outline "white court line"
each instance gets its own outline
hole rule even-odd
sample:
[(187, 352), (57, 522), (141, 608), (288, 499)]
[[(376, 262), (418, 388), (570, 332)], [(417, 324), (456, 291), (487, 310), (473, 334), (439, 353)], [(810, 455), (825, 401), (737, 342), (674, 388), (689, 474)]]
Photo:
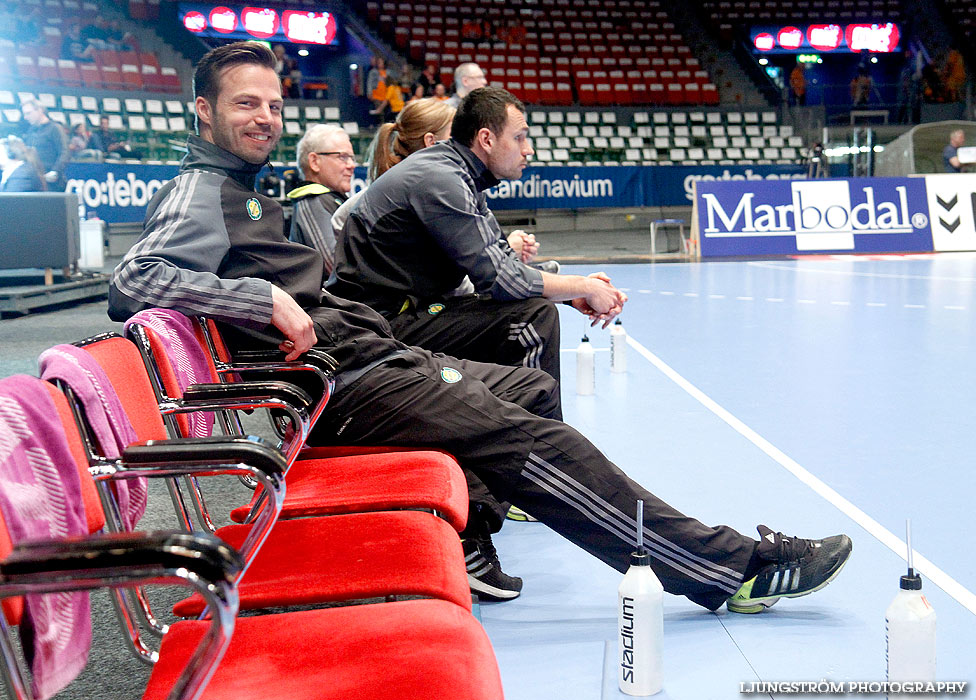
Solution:
[[(819, 495), (846, 515), (903, 559), (907, 559), (905, 542), (838, 493), (717, 403), (631, 336), (627, 336), (627, 343), (661, 372), (701, 404)], [(921, 554), (914, 550), (914, 567), (926, 575), (928, 579), (976, 616), (976, 596)]]
[(841, 275), (851, 277), (868, 277), (902, 279), (909, 279), (932, 280), (962, 282), (976, 282), (976, 278), (903, 274), (889, 273), (855, 272), (848, 270), (835, 270), (793, 266), (763, 261), (749, 261), (747, 265), (800, 273), (811, 273)]

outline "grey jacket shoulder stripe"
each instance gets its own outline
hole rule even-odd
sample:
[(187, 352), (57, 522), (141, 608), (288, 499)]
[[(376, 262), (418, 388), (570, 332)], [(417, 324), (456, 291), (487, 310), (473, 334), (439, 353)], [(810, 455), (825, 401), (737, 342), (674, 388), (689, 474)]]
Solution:
[(504, 249), (496, 243), (504, 235), (494, 216), (481, 201), (475, 187), (474, 181), (466, 169), (460, 169), (465, 183), (465, 198), (472, 211), (485, 211), (485, 215), (477, 218), (478, 230), (490, 261), (496, 273), (496, 283), (506, 294), (519, 299), (542, 295), (542, 276), (534, 273), (525, 277), (521, 262), (509, 258)]
[(311, 245), (323, 255), (326, 267), (326, 274), (331, 274), (334, 267), (335, 249), (336, 242), (331, 221), (331, 216), (320, 201), (321, 197), (306, 197), (295, 203), (293, 213), (300, 228)]
[(215, 274), (230, 244), (219, 207), (222, 176), (195, 170), (183, 173), (176, 179), (174, 187), (147, 219), (144, 237), (135, 245), (117, 269), (113, 283), (121, 293), (137, 301), (140, 307), (157, 306), (177, 309), (187, 313), (203, 313), (260, 327), (270, 322), (272, 306), (269, 284), (259, 279), (222, 280)]

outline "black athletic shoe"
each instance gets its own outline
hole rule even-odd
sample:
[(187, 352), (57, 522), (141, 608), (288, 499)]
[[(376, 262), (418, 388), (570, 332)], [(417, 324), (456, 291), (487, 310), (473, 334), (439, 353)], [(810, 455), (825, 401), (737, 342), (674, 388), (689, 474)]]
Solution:
[(755, 576), (744, 583), (727, 602), (728, 609), (733, 612), (744, 613), (757, 613), (773, 605), (782, 597), (791, 598), (804, 596), (822, 589), (836, 577), (850, 556), (853, 544), (847, 535), (837, 535), (821, 540), (811, 540), (785, 536), (761, 524), (758, 528), (760, 539), (757, 552), (759, 557), (769, 563), (761, 567)]
[(469, 586), (481, 599), (501, 601), (514, 599), (519, 596), (523, 585), (521, 578), (509, 576), (502, 571), (497, 554), (489, 535), (462, 540)]

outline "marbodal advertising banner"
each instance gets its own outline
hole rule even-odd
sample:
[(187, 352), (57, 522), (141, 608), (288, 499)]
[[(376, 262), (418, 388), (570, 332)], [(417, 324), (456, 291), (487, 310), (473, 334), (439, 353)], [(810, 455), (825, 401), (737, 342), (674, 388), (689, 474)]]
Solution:
[(718, 181), (697, 183), (696, 211), (701, 253), (702, 257), (834, 253), (918, 252), (934, 250), (924, 178), (864, 178), (857, 179), (773, 181), (757, 182)]

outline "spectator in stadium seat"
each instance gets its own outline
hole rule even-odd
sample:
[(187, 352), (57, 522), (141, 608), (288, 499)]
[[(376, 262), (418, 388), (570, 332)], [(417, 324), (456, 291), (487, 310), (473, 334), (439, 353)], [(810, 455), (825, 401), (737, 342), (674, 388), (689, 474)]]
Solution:
[(94, 60), (94, 53), (95, 49), (84, 41), (81, 37), (80, 27), (76, 24), (70, 24), (67, 28), (62, 42), (61, 53), (61, 58), (71, 60), (83, 62), (90, 62)]
[(284, 45), (280, 44), (276, 44), (273, 49), (274, 54), (276, 58), (276, 71), (282, 83), (283, 94), (288, 97), (295, 98), (300, 97), (301, 73), (298, 68), (298, 64), (297, 60), (287, 54)]
[(17, 192), (32, 192), (43, 191), (47, 189), (42, 170), (33, 149), (26, 146), (22, 140), (13, 137), (0, 140), (0, 169), (2, 173), (0, 180), (0, 192), (8, 193)]
[(13, 24), (15, 28), (13, 35), (13, 41), (19, 45), (34, 46), (44, 42), (45, 38), (42, 32), (42, 28), (44, 24), (44, 16), (39, 6), (35, 6), (25, 18), (18, 15)]
[(109, 34), (107, 21), (101, 14), (97, 14), (93, 19), (93, 23), (84, 27), (81, 32), (81, 38), (95, 49), (99, 50), (112, 49), (113, 47), (109, 41)]
[(35, 150), (36, 154), (44, 173), (44, 178), (50, 190), (63, 191), (65, 184), (64, 169), (69, 157), (66, 134), (62, 127), (48, 117), (46, 109), (36, 100), (27, 100), (21, 103), (22, 114), (29, 126), (23, 139), (26, 145)]
[(803, 64), (797, 62), (789, 77), (791, 103), (800, 106), (806, 105), (806, 79)]
[(102, 152), (106, 158), (140, 158), (142, 154), (133, 149), (129, 142), (121, 138), (110, 126), (109, 116), (101, 115), (99, 122), (99, 127), (90, 135), (89, 148)]
[(370, 113), (379, 116), (382, 122), (390, 122), (394, 121), (404, 105), (404, 93), (400, 83), (396, 72), (391, 68), (386, 70), (385, 86), (386, 85), (385, 98), (380, 102), (376, 106)]
[(943, 153), (944, 169), (946, 173), (956, 173), (963, 172), (966, 166), (959, 161), (958, 154), (958, 149), (964, 146), (965, 142), (965, 133), (962, 129), (958, 129), (951, 132), (948, 145), (944, 148)]
[(4, 3), (0, 3), (0, 39), (6, 39), (13, 40), (17, 37), (19, 24), (22, 16), (16, 11), (20, 8), (14, 8), (12, 4)]
[(455, 71), (454, 76), (455, 94), (448, 101), (451, 106), (457, 109), (462, 99), (473, 90), (487, 85), (487, 79), (483, 70), (475, 63), (462, 63)]
[(441, 82), (435, 85), (433, 97), (438, 100), (443, 101), (447, 101), (450, 99), (447, 94), (446, 87)]
[(423, 97), (427, 97), (434, 96), (435, 90), (435, 86), (441, 84), (440, 78), (437, 72), (435, 65), (428, 63), (418, 77), (415, 86), (418, 85), (423, 88)]
[(850, 92), (852, 103), (855, 107), (866, 105), (869, 101), (873, 86), (873, 83), (867, 67), (860, 67), (850, 84)]
[(480, 21), (474, 18), (468, 18), (462, 23), (461, 32), (462, 39), (468, 41), (479, 41), (482, 37), (482, 26)]
[(367, 75), (366, 88), (366, 95), (373, 101), (374, 109), (386, 99), (387, 89), (386, 81), (387, 75), (385, 59), (379, 56), (375, 56), (371, 58), (371, 69)]
[(68, 146), (69, 151), (72, 159), (100, 159), (104, 156), (101, 150), (97, 149), (92, 146), (92, 134), (87, 128), (85, 122), (80, 122), (72, 128)]
[[(652, 567), (665, 588), (713, 611), (725, 603), (733, 612), (758, 612), (784, 598), (812, 593), (831, 582), (849, 558), (852, 543), (844, 534), (818, 541), (789, 538), (761, 526), (759, 542), (726, 526), (710, 527), (680, 513), (625, 475), (577, 431), (551, 416), (555, 386), (551, 378), (536, 370), (470, 362), (409, 347), (394, 339), (385, 320), (366, 306), (343, 300), (321, 290), (321, 254), (283, 238), (281, 209), (275, 200), (253, 191), (254, 179), (276, 146), (282, 131), (282, 98), (271, 52), (259, 44), (240, 42), (215, 48), (199, 62), (193, 79), (199, 136), (189, 136), (180, 174), (157, 191), (148, 204), (143, 234), (113, 273), (109, 293), (109, 316), (118, 322), (145, 308), (162, 307), (193, 315), (208, 314), (222, 324), (231, 349), (276, 346), (291, 360), (317, 345), (339, 362), (335, 390), (310, 439), (314, 443), (409, 445), (448, 450), (499, 499), (509, 499), (593, 555), (623, 573), (629, 566), (636, 535), (636, 501), (644, 501), (644, 526)], [(486, 576), (497, 568), (486, 520), (475, 503), (463, 535), (466, 561), (477, 561), (479, 575)], [(786, 570), (792, 574), (789, 586), (777, 586)]]
[(333, 124), (317, 124), (309, 128), (297, 145), (297, 162), (304, 181), (286, 195), (293, 205), (290, 233), (290, 240), (312, 247), (323, 254), (328, 275), (332, 271), (335, 243), (331, 217), (340, 206), (347, 199), (356, 165), (356, 160), (349, 136), (340, 126)]
[(949, 50), (946, 55), (942, 74), (942, 78), (945, 90), (945, 100), (948, 102), (957, 102), (961, 100), (967, 77), (965, 65), (962, 55), (954, 45)]

